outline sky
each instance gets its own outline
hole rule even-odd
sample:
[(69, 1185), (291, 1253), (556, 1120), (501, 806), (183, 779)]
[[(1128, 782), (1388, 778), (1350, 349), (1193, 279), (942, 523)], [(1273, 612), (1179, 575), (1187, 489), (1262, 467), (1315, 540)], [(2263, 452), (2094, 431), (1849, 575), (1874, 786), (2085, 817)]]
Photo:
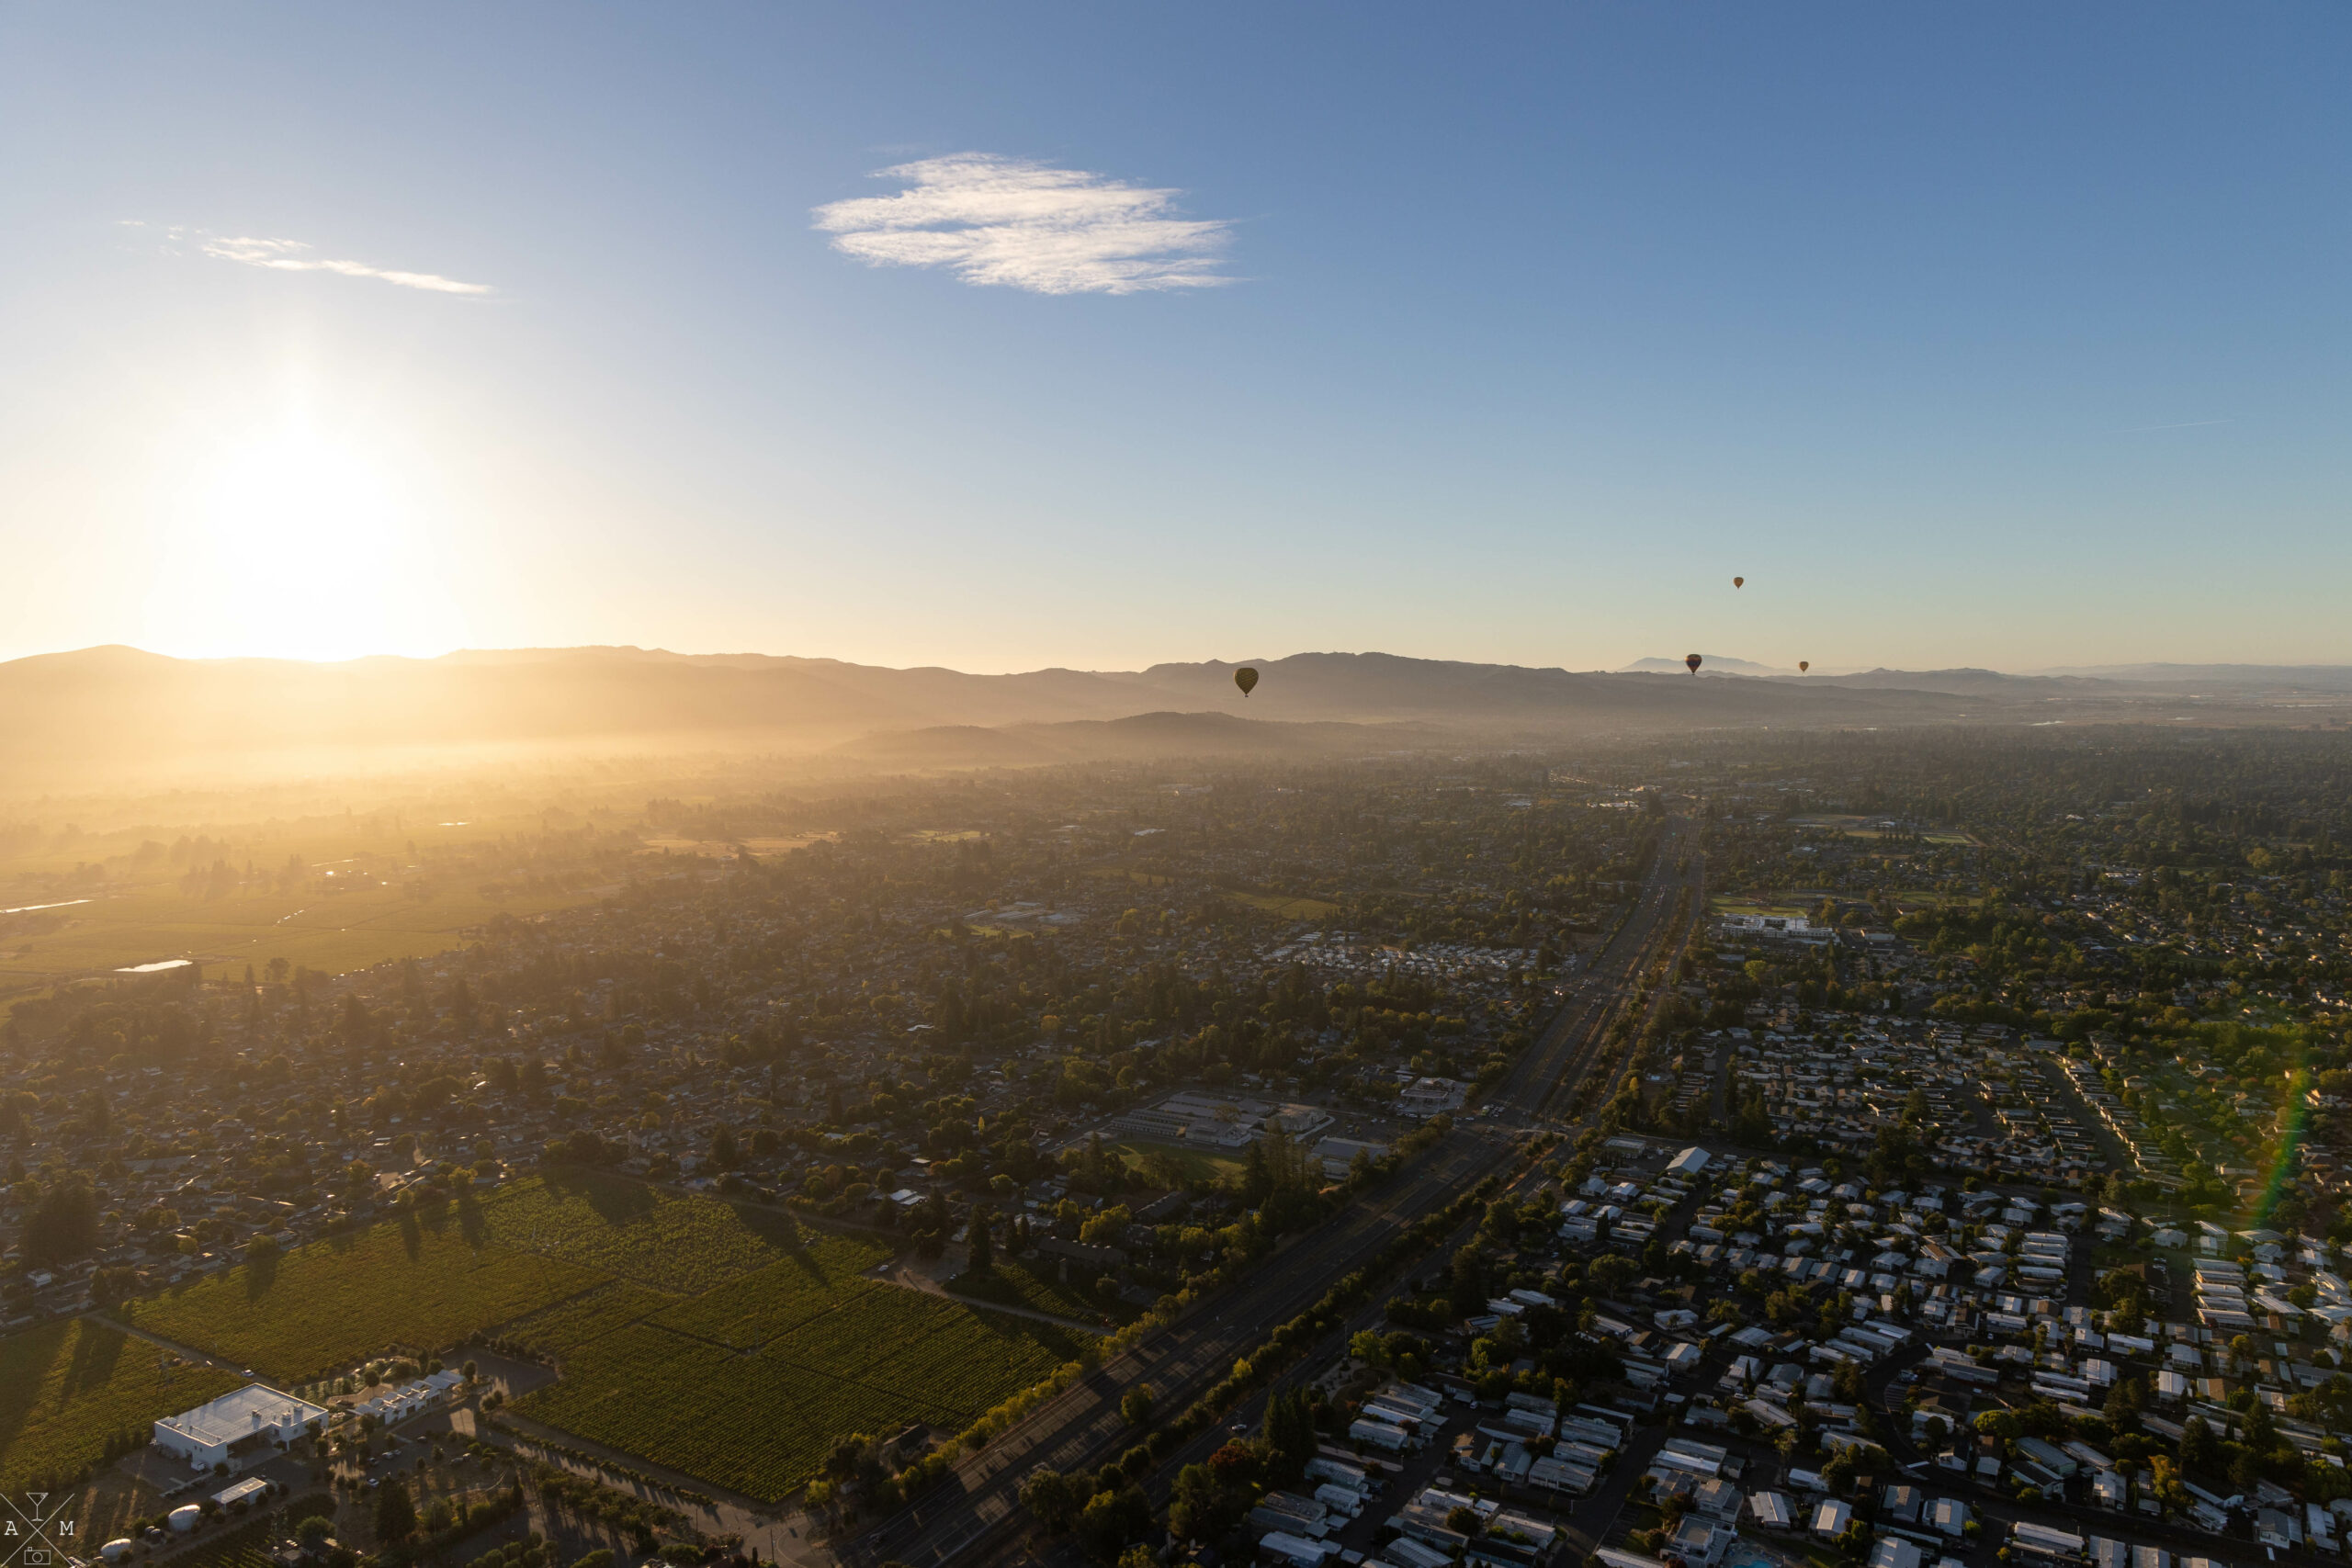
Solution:
[(1591, 669), (1695, 649), (1780, 666), (2018, 669), (2147, 660), (2350, 663), (2352, 134), (2342, 108), (2352, 9), (2328, 5), (925, 6), (858, 5), (17, 6), (0, 10), (0, 659), (119, 641), (183, 657), (431, 655), (455, 648), (627, 644), (1001, 671), (1351, 650)]

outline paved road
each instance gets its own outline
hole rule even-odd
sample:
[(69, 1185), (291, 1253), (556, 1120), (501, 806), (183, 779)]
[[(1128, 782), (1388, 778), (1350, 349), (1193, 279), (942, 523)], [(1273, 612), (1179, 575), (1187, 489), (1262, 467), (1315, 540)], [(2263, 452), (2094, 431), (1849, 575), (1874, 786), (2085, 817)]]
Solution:
[(950, 1480), (895, 1517), (841, 1544), (839, 1556), (850, 1562), (903, 1562), (915, 1568), (980, 1560), (1017, 1542), (1027, 1524), (1016, 1497), (1021, 1482), (1040, 1466), (1064, 1472), (1098, 1466), (1116, 1455), (1133, 1438), (1116, 1409), (1125, 1393), (1141, 1382), (1153, 1384), (1162, 1409), (1182, 1409), (1217, 1381), (1266, 1334), (1309, 1305), (1338, 1278), (1366, 1262), (1414, 1223), (1506, 1164), (1520, 1131), (1539, 1121), (1563, 1085), (1578, 1081), (1606, 1051), (1605, 1024), (1634, 989), (1665, 936), (1686, 874), (1677, 866), (1688, 839), (1683, 823), (1668, 818), (1641, 895), (1575, 993), (1492, 1099), (1487, 1126), (1469, 1117), (1406, 1170), (1264, 1261), (1251, 1275), (1041, 1407), (1019, 1427), (963, 1463)]

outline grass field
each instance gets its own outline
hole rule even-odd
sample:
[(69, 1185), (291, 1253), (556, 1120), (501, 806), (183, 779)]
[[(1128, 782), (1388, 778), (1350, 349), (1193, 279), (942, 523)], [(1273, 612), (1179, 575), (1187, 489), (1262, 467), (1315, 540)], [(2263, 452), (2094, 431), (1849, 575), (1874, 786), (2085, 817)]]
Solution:
[(1803, 906), (1793, 903), (1774, 904), (1737, 895), (1715, 895), (1709, 898), (1710, 909), (1716, 914), (1741, 914), (1809, 917), (1819, 902)]
[(1247, 1169), (1243, 1157), (1237, 1155), (1211, 1154), (1204, 1150), (1145, 1141), (1125, 1141), (1110, 1145), (1112, 1151), (1122, 1156), (1130, 1167), (1149, 1173), (1152, 1167), (1164, 1163), (1184, 1184), (1196, 1180), (1238, 1181)]
[(240, 1385), (243, 1380), (227, 1371), (196, 1365), (161, 1370), (156, 1348), (102, 1324), (68, 1318), (44, 1325), (0, 1341), (0, 1494), (13, 1495), (45, 1481), (61, 1481), (106, 1458), (108, 1439), (123, 1433), (148, 1431), (154, 1420), (193, 1407)]
[(1124, 881), (1131, 885), (1153, 887), (1171, 885), (1176, 880), (1172, 876), (1114, 867), (1094, 867), (1083, 872), (1085, 875)]
[(1342, 905), (1310, 897), (1287, 897), (1276, 895), (1235, 893), (1225, 896), (1235, 901), (1288, 919), (1319, 920), (1342, 913)]
[(334, 1371), (401, 1344), (431, 1350), (587, 1290), (605, 1277), (569, 1262), (490, 1246), (473, 1210), (451, 1208), (427, 1219), (409, 1217), (352, 1235), (316, 1241), (260, 1271), (244, 1265), (129, 1308), (138, 1326), (169, 1339), (237, 1359), (275, 1382), (299, 1382)]
[[(403, 1346), (431, 1353), (492, 1330), (550, 1355), (562, 1375), (517, 1404), (523, 1415), (766, 1500), (796, 1491), (835, 1438), (851, 1431), (887, 1432), (920, 1419), (953, 1430), (1076, 1357), (1084, 1337), (1056, 1325), (865, 1278), (891, 1249), (872, 1237), (799, 1231), (786, 1216), (710, 1199), (681, 1197), (603, 1173), (561, 1173), (518, 1182), (475, 1204), (450, 1207), (302, 1247), (260, 1271), (244, 1266), (125, 1309), (143, 1329), (237, 1360), (274, 1382), (299, 1383)], [(91, 1356), (50, 1347), (47, 1360), (28, 1348), (23, 1378), (0, 1360), (0, 1420), (16, 1388), (62, 1359), (70, 1389), (90, 1382), (70, 1366)], [(115, 1405), (94, 1402), (79, 1427), (98, 1450), (122, 1423)], [(146, 1419), (196, 1404), (238, 1381), (198, 1390), (184, 1380)]]
[(696, 840), (676, 837), (646, 838), (641, 852), (652, 854), (667, 853), (731, 859), (739, 851), (750, 853), (755, 860), (782, 855), (812, 843), (829, 840), (834, 836), (827, 832), (785, 837), (757, 837), (739, 840)]

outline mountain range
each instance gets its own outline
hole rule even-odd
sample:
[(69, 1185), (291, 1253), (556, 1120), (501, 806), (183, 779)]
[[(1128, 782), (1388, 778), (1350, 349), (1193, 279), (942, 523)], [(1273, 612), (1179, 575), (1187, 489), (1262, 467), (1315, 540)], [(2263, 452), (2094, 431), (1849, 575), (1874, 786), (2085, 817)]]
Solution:
[(1591, 735), (1717, 728), (2099, 721), (2319, 722), (2338, 704), (2352, 710), (2352, 668), (2146, 665), (2098, 673), (2007, 674), (1985, 670), (1690, 676), (1679, 670), (1600, 672), (1325, 651), (1250, 661), (1262, 678), (1246, 699), (1231, 679), (1238, 662), (1163, 663), (1137, 671), (1036, 671), (999, 676), (770, 655), (688, 655), (627, 648), (461, 651), (435, 659), (371, 658), (329, 664), (272, 660), (186, 660), (116, 646), (0, 662), (0, 782), (17, 788), (111, 779), (386, 765), (532, 750), (569, 752), (754, 751), (830, 758), (844, 765), (888, 769), (1011, 765), (1077, 759), (1223, 754), (1344, 754), (1487, 742), (1548, 744)]

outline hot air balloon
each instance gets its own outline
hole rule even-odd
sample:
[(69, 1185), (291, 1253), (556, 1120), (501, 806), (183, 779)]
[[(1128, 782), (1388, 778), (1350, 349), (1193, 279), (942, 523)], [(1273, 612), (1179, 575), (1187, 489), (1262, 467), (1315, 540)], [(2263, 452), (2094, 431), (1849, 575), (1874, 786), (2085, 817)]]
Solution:
[(1695, 676), (1702, 662), (1702, 656), (1696, 653), (1687, 655), (1684, 662), (1690, 672)]
[(1801, 660), (1798, 666), (1801, 674), (1809, 671), (1809, 661)]
[(1233, 680), (1246, 699), (1259, 682), (1259, 673), (1256, 669), (1250, 667), (1241, 667), (1235, 670)]
[(1744, 576), (1735, 576), (1732, 581), (1736, 589), (1744, 586)]

